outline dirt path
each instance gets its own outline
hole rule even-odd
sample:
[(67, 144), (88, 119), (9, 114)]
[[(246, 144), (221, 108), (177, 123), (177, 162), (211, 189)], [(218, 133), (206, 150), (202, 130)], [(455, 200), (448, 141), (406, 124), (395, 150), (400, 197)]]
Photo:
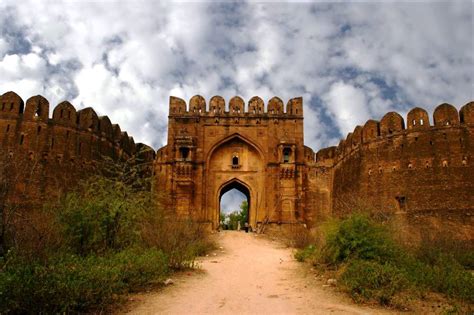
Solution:
[(175, 279), (175, 283), (157, 292), (133, 296), (134, 301), (129, 306), (129, 314), (330, 314), (373, 314), (390, 313), (385, 310), (358, 306), (353, 304), (349, 299), (333, 292), (333, 288), (323, 286), (324, 282), (317, 282), (314, 275), (304, 266), (294, 260), (292, 250), (284, 247), (278, 243), (254, 234), (239, 232), (221, 232), (218, 236), (221, 249), (207, 257), (200, 260), (201, 271), (183, 274)]

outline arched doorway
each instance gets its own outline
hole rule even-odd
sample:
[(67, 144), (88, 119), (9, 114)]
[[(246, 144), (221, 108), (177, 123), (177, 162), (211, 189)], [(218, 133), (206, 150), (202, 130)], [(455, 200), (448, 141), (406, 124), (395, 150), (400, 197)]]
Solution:
[(256, 228), (259, 213), (263, 212), (265, 208), (265, 202), (264, 197), (266, 188), (265, 185), (265, 167), (263, 155), (260, 149), (250, 141), (240, 135), (236, 134), (228, 137), (217, 143), (209, 153), (205, 192), (206, 200), (206, 210), (207, 216), (210, 220), (214, 229), (218, 228), (220, 224), (220, 204), (222, 196), (227, 192), (233, 189), (236, 189), (245, 194), (249, 203), (249, 217), (248, 222), (251, 227)]
[[(242, 183), (237, 180), (232, 180), (221, 188), (219, 195), (219, 201), (220, 217), (224, 214), (227, 215), (238, 212), (240, 215), (239, 221), (241, 221), (240, 226), (243, 227), (245, 223), (249, 223), (250, 213), (251, 200), (251, 196), (249, 188)], [(244, 202), (248, 203), (246, 209), (241, 209), (242, 203)], [(237, 226), (230, 226), (230, 229), (237, 229)], [(235, 222), (229, 222), (233, 225), (238, 224)], [(219, 221), (222, 222), (222, 216)]]

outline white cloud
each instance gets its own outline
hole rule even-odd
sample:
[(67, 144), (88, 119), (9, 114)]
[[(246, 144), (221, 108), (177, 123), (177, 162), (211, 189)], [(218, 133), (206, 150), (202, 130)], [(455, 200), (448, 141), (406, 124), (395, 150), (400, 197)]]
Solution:
[(349, 132), (351, 132), (357, 124), (363, 124), (365, 119), (369, 116), (367, 105), (367, 98), (363, 90), (342, 82), (336, 82), (331, 87), (324, 100), (327, 104), (329, 112), (335, 121), (341, 132), (344, 136)]
[(235, 211), (240, 211), (240, 206), (244, 200), (247, 200), (247, 198), (243, 193), (236, 189), (233, 189), (222, 195), (221, 202), (221, 212), (228, 213)]
[(8, 43), (2, 38), (0, 38), (0, 56), (6, 55), (4, 54), (7, 52), (8, 48)]
[(0, 92), (15, 90), (24, 98), (37, 94), (44, 94), (54, 104), (68, 97), (77, 107), (92, 106), (101, 114), (106, 114), (136, 139), (158, 148), (166, 139), (168, 100), (170, 93), (187, 100), (195, 94), (201, 94), (208, 100), (217, 93), (228, 100), (237, 93), (247, 100), (256, 94), (267, 100), (276, 95), (285, 100), (302, 95), (305, 102), (305, 143), (316, 150), (324, 146), (337, 144), (339, 138), (370, 118), (378, 119), (390, 109), (405, 113), (411, 106), (420, 106), (432, 111), (438, 103), (447, 102), (460, 106), (473, 98), (473, 5), (469, 2), (430, 2), (308, 3), (208, 3), (158, 3), (151, 1), (129, 2), (110, 1), (90, 2), (49, 2), (26, 1), (20, 5), (7, 0), (0, 5)]

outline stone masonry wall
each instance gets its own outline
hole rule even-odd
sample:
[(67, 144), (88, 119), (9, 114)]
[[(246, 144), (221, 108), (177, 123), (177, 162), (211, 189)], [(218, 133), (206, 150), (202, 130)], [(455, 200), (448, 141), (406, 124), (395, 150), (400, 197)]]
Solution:
[(128, 159), (137, 153), (137, 149), (149, 148), (148, 153), (144, 154), (143, 158), (152, 162), (155, 156), (152, 149), (142, 144), (135, 144), (134, 140), (116, 124), (112, 124), (107, 116), (98, 116), (92, 108), (85, 108), (78, 111), (67, 101), (62, 102), (54, 108), (52, 117), (49, 117), (49, 102), (40, 95), (29, 98), (26, 102), (26, 106), (21, 98), (15, 92), (8, 92), (0, 96), (0, 155), (2, 164), (12, 160), (17, 161), (17, 165), (28, 170), (30, 178), (21, 178), (16, 180), (17, 189), (15, 196), (21, 199), (29, 199), (40, 202), (50, 195), (59, 195), (63, 190), (71, 188), (76, 184), (77, 180), (96, 173), (96, 164), (104, 157), (108, 157), (115, 161)]
[[(332, 178), (321, 186), (330, 192), (325, 204), (316, 211), (321, 214), (332, 208), (331, 215), (339, 215), (350, 210), (355, 204), (360, 203), (376, 211), (395, 214), (406, 224), (407, 229), (402, 233), (417, 234), (430, 229), (452, 233), (464, 238), (472, 238), (474, 211), (474, 101), (462, 107), (459, 113), (454, 106), (447, 104), (440, 105), (434, 110), (432, 126), (426, 111), (420, 108), (412, 109), (407, 116), (407, 127), (404, 120), (399, 114), (392, 112), (385, 115), (380, 121), (369, 120), (364, 126), (357, 126), (338, 146), (321, 150), (316, 155), (312, 171), (319, 174), (314, 176), (316, 181), (321, 181), (323, 171), (329, 167)], [(310, 190), (321, 189), (310, 184)]]

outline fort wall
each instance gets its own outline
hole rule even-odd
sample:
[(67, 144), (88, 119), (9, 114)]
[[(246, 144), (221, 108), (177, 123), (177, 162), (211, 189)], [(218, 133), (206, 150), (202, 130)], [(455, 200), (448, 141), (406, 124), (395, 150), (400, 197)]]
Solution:
[(217, 228), (219, 201), (223, 192), (236, 187), (243, 189), (251, 200), (251, 226), (264, 224), (305, 223), (312, 226), (330, 217), (363, 208), (369, 208), (379, 213), (395, 216), (406, 234), (421, 236), (422, 230), (455, 232), (457, 237), (472, 239), (474, 204), (474, 101), (465, 105), (458, 111), (453, 105), (441, 104), (435, 110), (431, 121), (427, 112), (419, 107), (408, 112), (406, 120), (395, 112), (386, 113), (380, 121), (369, 120), (362, 126), (356, 126), (338, 146), (321, 149), (316, 153), (304, 144), (302, 97), (290, 99), (286, 105), (277, 97), (270, 99), (266, 107), (262, 99), (253, 96), (247, 103), (237, 96), (229, 100), (228, 106), (222, 97), (214, 96), (208, 102), (198, 94), (187, 102), (179, 98), (170, 97), (168, 144), (155, 153), (149, 146), (138, 144), (106, 116), (99, 117), (91, 107), (77, 111), (68, 101), (58, 104), (49, 118), (49, 102), (42, 96), (31, 97), (25, 103), (14, 91), (0, 95), (0, 158), (35, 166), (23, 180), (19, 180), (15, 187), (18, 201), (26, 195), (37, 202), (73, 187), (80, 179), (96, 173), (100, 161), (105, 157), (118, 161), (137, 156), (152, 167), (144, 168), (144, 176), (154, 176), (154, 188), (165, 204), (180, 216), (189, 217)]
[[(26, 195), (33, 200), (39, 201), (50, 195), (59, 195), (62, 190), (70, 188), (76, 184), (78, 179), (84, 178), (95, 173), (97, 163), (107, 156), (114, 161), (126, 160), (138, 153), (137, 148), (142, 152), (148, 151), (141, 157), (150, 162), (155, 158), (152, 149), (142, 144), (135, 144), (134, 139), (121, 129), (119, 125), (111, 123), (110, 119), (106, 116), (99, 117), (92, 108), (87, 108), (77, 111), (72, 104), (66, 101), (59, 104), (54, 108), (52, 117), (49, 117), (49, 101), (39, 95), (29, 98), (25, 103), (15, 92), (8, 92), (0, 96), (0, 156), (4, 159), (19, 161), (25, 161), (22, 167), (31, 169), (28, 188)], [(26, 179), (18, 179), (18, 190), (25, 189)], [(18, 192), (14, 195), (25, 197), (24, 193)], [(144, 146), (150, 150), (143, 150)]]
[[(472, 238), (472, 229), (474, 210), (474, 137), (474, 103), (471, 102), (462, 107), (459, 113), (454, 106), (447, 104), (438, 105), (433, 114), (433, 124), (431, 124), (427, 112), (420, 108), (412, 109), (407, 116), (407, 125), (399, 114), (392, 112), (385, 115), (380, 121), (369, 120), (364, 126), (357, 126), (338, 146), (321, 150), (316, 154), (311, 172), (320, 173), (329, 166), (333, 177), (323, 187), (331, 192), (330, 201), (325, 200), (318, 211), (324, 214), (327, 208), (332, 208), (332, 214), (340, 215), (361, 203), (377, 211), (398, 215), (407, 225), (410, 234), (419, 234), (422, 228), (455, 232), (459, 237)], [(316, 175), (316, 180), (321, 181), (322, 175)], [(314, 185), (310, 185), (310, 190), (315, 191)]]

